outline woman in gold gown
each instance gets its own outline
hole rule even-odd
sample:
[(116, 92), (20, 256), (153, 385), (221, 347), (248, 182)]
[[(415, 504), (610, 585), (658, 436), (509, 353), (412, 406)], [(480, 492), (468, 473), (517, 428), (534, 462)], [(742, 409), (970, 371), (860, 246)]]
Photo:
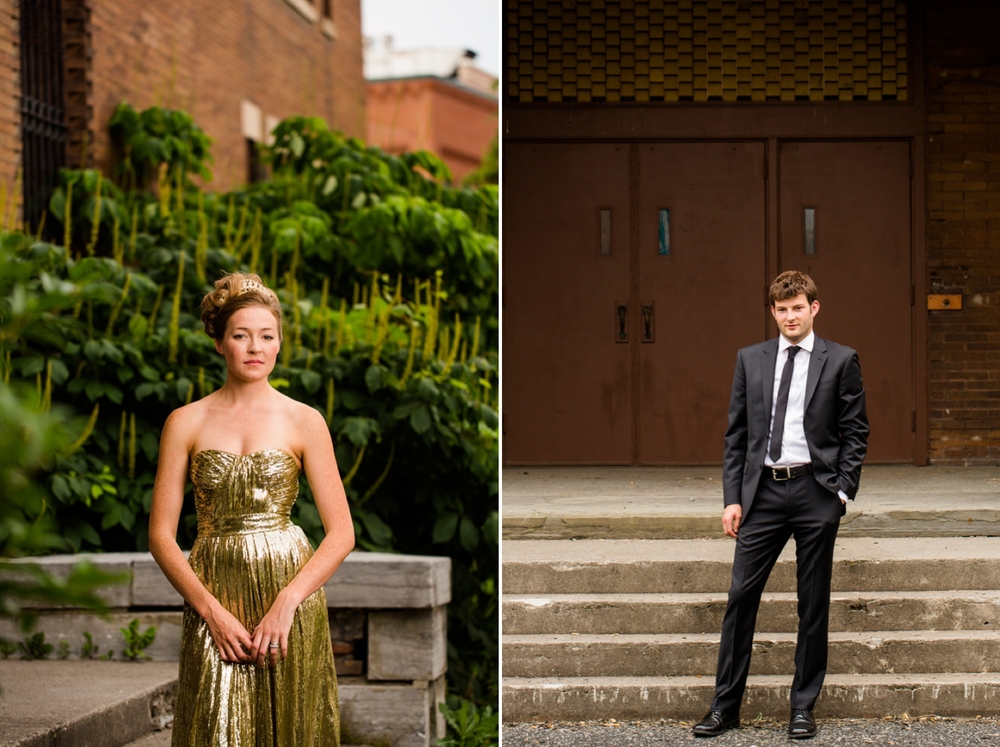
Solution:
[[(227, 365), (227, 382), (217, 391), (172, 413), (164, 424), (150, 518), (149, 541), (152, 554), (171, 583), (185, 599), (178, 686), (172, 746), (301, 747), (340, 745), (337, 688), (323, 586), (354, 546), (353, 526), (327, 426), (319, 412), (278, 392), (268, 382), (282, 342), (281, 305), (258, 276), (235, 273), (220, 279), (202, 303), (202, 321)], [(314, 553), (301, 530), (288, 518), (304, 470), (327, 535)], [(188, 477), (193, 484), (199, 534), (187, 560), (175, 540)]]

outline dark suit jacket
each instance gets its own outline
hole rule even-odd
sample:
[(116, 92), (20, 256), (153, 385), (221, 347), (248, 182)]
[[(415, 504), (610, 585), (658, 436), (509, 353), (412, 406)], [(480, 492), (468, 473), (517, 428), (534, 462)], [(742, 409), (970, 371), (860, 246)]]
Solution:
[[(813, 476), (823, 487), (835, 493), (841, 489), (853, 500), (858, 490), (862, 463), (866, 454), (869, 429), (865, 406), (865, 396), (857, 352), (851, 349), (816, 336), (810, 358), (805, 399), (804, 428), (813, 467)], [(741, 349), (738, 353), (726, 431), (723, 478), (725, 505), (741, 503), (745, 517), (753, 500), (764, 466), (770, 423), (778, 343), (778, 337)]]

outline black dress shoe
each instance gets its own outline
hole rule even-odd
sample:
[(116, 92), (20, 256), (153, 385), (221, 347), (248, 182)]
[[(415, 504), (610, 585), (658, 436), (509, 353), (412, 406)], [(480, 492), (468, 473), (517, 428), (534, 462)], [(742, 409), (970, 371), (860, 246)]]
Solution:
[(711, 709), (705, 717), (692, 728), (693, 735), (700, 737), (710, 737), (717, 736), (730, 729), (739, 728), (740, 722), (738, 714), (734, 715), (725, 713), (724, 711), (717, 709)]
[(806, 739), (814, 737), (817, 733), (816, 723), (811, 711), (803, 709), (793, 709), (790, 720), (788, 734), (790, 739)]

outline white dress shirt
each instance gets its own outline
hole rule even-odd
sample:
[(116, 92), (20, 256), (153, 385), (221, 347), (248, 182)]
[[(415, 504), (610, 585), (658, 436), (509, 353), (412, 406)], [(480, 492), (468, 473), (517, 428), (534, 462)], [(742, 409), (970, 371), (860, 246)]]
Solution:
[[(780, 335), (774, 377), (768, 447), (765, 459), (765, 466), (797, 466), (811, 463), (811, 457), (804, 430), (804, 412), (808, 370), (815, 339), (815, 333), (811, 332), (797, 345), (800, 349), (793, 361), (793, 371), (790, 386), (781, 446), (781, 455), (776, 462), (769, 457), (770, 445), (770, 434), (773, 430), (775, 412), (782, 371), (788, 358), (788, 349), (793, 344)], [(838, 491), (841, 500), (846, 502), (848, 496), (842, 491)]]
[[(810, 332), (808, 336), (797, 345), (800, 349), (793, 360), (794, 364), (785, 416), (784, 431), (781, 443), (781, 456), (777, 461), (771, 460), (769, 455), (765, 457), (765, 465), (794, 466), (808, 464), (812, 461), (804, 431), (804, 419), (805, 397), (809, 365), (815, 339), (814, 333)], [(767, 453), (770, 454), (770, 434), (773, 430), (775, 411), (777, 404), (781, 375), (788, 357), (788, 349), (793, 345), (780, 335), (774, 377)]]

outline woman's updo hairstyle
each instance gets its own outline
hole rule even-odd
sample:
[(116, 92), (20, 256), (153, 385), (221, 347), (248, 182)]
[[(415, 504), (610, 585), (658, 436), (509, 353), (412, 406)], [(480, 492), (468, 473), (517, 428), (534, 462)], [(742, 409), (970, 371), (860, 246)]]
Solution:
[(283, 340), (282, 325), (282, 313), (280, 303), (274, 292), (267, 288), (258, 275), (237, 272), (225, 275), (214, 283), (214, 290), (205, 295), (201, 304), (201, 318), (204, 324), (206, 333), (214, 339), (221, 341), (224, 337), (228, 321), (233, 314), (241, 309), (251, 306), (262, 306), (271, 311), (277, 322), (279, 341)]

